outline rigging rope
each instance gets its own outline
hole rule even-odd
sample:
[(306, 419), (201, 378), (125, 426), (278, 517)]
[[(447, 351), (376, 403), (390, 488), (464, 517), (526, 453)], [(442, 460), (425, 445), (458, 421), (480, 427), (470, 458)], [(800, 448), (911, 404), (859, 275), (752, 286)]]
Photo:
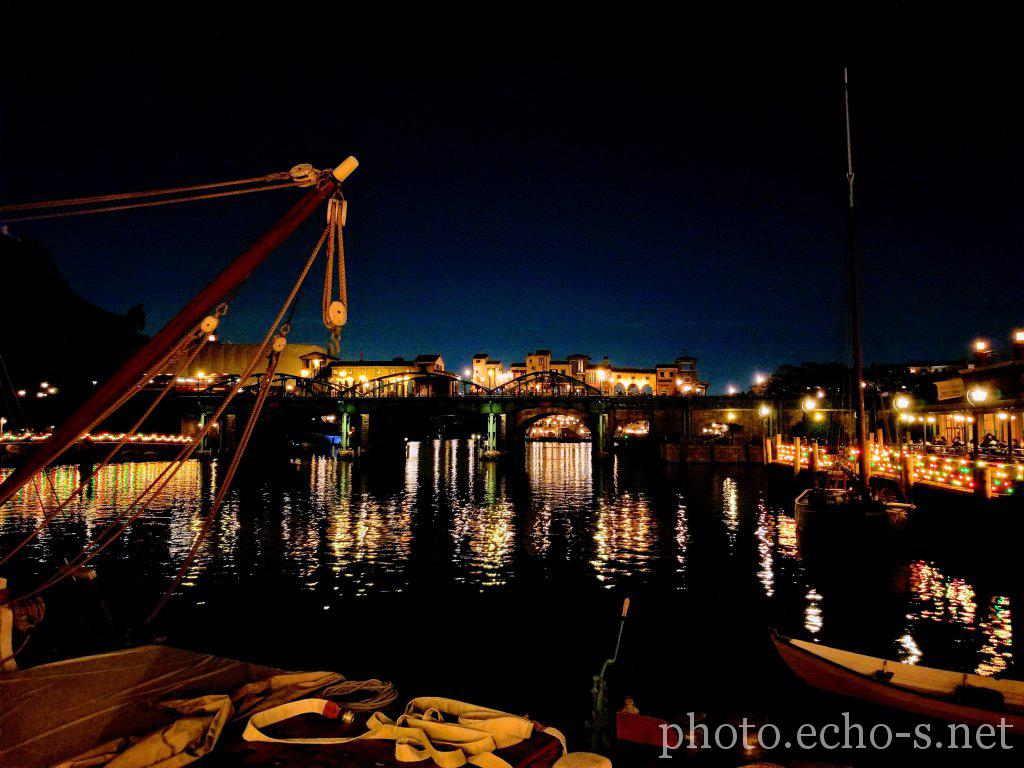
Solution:
[[(325, 327), (329, 330), (331, 339), (328, 351), (332, 356), (340, 353), (340, 330), (347, 320), (347, 286), (344, 256), (343, 229), (347, 213), (347, 204), (343, 197), (338, 196), (330, 199), (328, 203), (328, 248), (322, 302), (322, 317)], [(338, 300), (333, 300), (333, 275), (335, 267), (335, 259), (338, 277)]]
[(289, 172), (276, 172), (261, 176), (235, 180), (152, 190), (62, 199), (16, 204), (0, 205), (0, 212), (34, 210), (43, 208), (64, 207), (159, 196), (201, 191), (223, 187), (288, 180), (292, 177)]
[[(149, 625), (163, 609), (193, 563), (201, 545), (208, 533), (216, 516), (222, 505), (239, 464), (253, 432), (268, 394), (280, 355), (276, 348), (272, 353), (245, 428), (209, 510), (200, 528), (186, 557), (163, 595), (144, 622)], [(283, 333), (277, 338), (284, 339)]]
[(142, 515), (173, 478), (199, 445), (250, 377), (259, 361), (270, 347), (284, 317), (299, 291), (323, 246), (329, 232), (329, 227), (324, 230), (298, 278), (270, 327), (267, 334), (243, 373), (206, 424), (180, 452), (132, 502), (122, 513), (113, 519), (91, 544), (86, 545), (76, 557), (58, 570), (52, 577), (25, 595), (18, 597), (23, 600), (37, 595), (63, 581), (97, 556), (119, 537), (135, 519)]
[[(312, 187), (324, 172), (308, 164), (300, 164), (287, 171), (271, 173), (256, 177), (226, 181), (123, 193), (119, 193), (24, 203), (0, 205), (0, 214), (28, 212), (83, 206), (97, 206), (98, 204), (140, 200), (144, 198), (166, 197), (160, 200), (148, 200), (67, 211), (53, 211), (2, 219), (6, 223), (12, 223), (63, 218), (100, 213), (104, 213), (187, 202), (200, 201), (293, 187)], [(222, 189), (228, 187), (246, 187), (241, 189)], [(205, 192), (217, 189), (223, 190), (216, 192)]]
[(41, 214), (3, 219), (4, 223), (13, 223), (66, 218), (101, 213), (105, 213), (187, 202), (192, 202), (240, 195), (258, 192), (295, 187), (293, 183), (282, 183), (258, 187), (188, 196), (151, 201), (52, 213)]
[[(84, 489), (113, 459), (120, 450), (141, 427), (145, 421), (174, 386), (176, 375), (171, 377), (158, 395), (131, 427), (121, 437), (100, 463), (84, 476), (76, 487), (64, 500), (50, 510), (44, 511), (40, 502), (40, 510), (43, 514), (43, 518), (36, 528), (23, 538), (16, 546), (0, 559), (0, 566), (5, 563), (26, 545), (42, 532), (55, 516), (64, 509), (70, 501), (79, 495)], [(209, 335), (198, 328), (199, 335), (191, 334), (187, 337), (197, 342), (194, 348), (183, 360), (176, 374), (180, 376), (195, 359), (208, 341)], [(50, 485), (56, 501), (56, 495), (51, 478)], [(227, 309), (223, 305), (218, 310), (218, 316), (222, 315), (221, 309)]]
[[(140, 428), (142, 423), (152, 412), (169, 390), (174, 381), (173, 377), (168, 384), (143, 415), (112, 449), (104, 460), (60, 503), (52, 475), (44, 471), (40, 473), (47, 482), (52, 500), (58, 506), (48, 509), (44, 506), (44, 496), (37, 477), (33, 478), (36, 505), (42, 519), (35, 529), (31, 532), (0, 560), (1, 566), (36, 537), (52, 520), (57, 514), (64, 510), (69, 502), (84, 489), (85, 485), (105, 467), (133, 434)], [(199, 344), (185, 365), (191, 362), (206, 343), (209, 335), (200, 329), (184, 337), (169, 351), (140, 377), (136, 384), (131, 387), (93, 421), (85, 431), (90, 432), (142, 389), (146, 382), (174, 362), (188, 343), (198, 340)], [(227, 305), (222, 303), (215, 312), (217, 319), (226, 312)], [(62, 456), (66, 449), (53, 458)]]

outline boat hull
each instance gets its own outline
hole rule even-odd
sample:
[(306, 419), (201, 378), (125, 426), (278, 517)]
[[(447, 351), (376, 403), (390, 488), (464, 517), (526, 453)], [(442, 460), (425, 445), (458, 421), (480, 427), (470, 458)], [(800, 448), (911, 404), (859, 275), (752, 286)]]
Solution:
[(1024, 716), (1012, 712), (989, 710), (919, 693), (885, 683), (857, 673), (792, 645), (784, 638), (773, 634), (773, 643), (786, 664), (799, 678), (812, 687), (839, 695), (850, 697), (932, 718), (971, 725), (990, 725), (998, 727), (1002, 721), (1017, 735), (1024, 735)]
[(847, 505), (835, 503), (825, 508), (816, 508), (811, 503), (811, 495), (815, 489), (808, 489), (797, 497), (794, 502), (794, 516), (798, 530), (803, 531), (814, 528), (848, 530), (854, 527), (896, 531), (904, 528), (913, 509), (913, 505), (883, 503), (875, 505)]

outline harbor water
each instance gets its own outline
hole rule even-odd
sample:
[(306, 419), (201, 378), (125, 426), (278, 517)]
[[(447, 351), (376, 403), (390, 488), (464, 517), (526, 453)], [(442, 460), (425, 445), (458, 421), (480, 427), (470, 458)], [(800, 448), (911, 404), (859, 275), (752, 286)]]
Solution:
[[(791, 513), (792, 497), (773, 492), (760, 466), (668, 466), (644, 456), (625, 454), (593, 463), (589, 443), (531, 443), (519, 460), (483, 463), (473, 440), (410, 442), (402, 454), (346, 462), (316, 455), (270, 464), (245, 464), (199, 557), (154, 628), (169, 644), (292, 669), (331, 669), (353, 678), (392, 679), (403, 698), (430, 693), (523, 713), (564, 728), (579, 748), (585, 748), (593, 676), (613, 651), (622, 600), (632, 598), (620, 658), (609, 674), (612, 710), (631, 694), (642, 712), (667, 716), (696, 711), (722, 721), (742, 715), (783, 722), (834, 715), (854, 705), (812, 692), (794, 680), (770, 647), (769, 630), (901, 661), (983, 674), (1014, 674), (1013, 616), (1022, 584), (1010, 547), (985, 521), (975, 521), (969, 541), (950, 527), (948, 516), (923, 509), (911, 530), (898, 541), (800, 540)], [(214, 495), (221, 465), (195, 461), (186, 466), (144, 515), (94, 561), (98, 588), (117, 626), (135, 633), (183, 560)], [(39, 583), (98, 536), (128, 501), (162, 469), (159, 461), (108, 466), (58, 519), (4, 568), (14, 591)], [(25, 490), (0, 512), (0, 547), (6, 551), (41, 519), (33, 490)], [(42, 628), (23, 658), (38, 662), (83, 646), (74, 639)], [(76, 487), (82, 466), (60, 466), (51, 477), (60, 499)], [(857, 717), (884, 720), (891, 714), (861, 706)], [(50, 601), (53, 626), (76, 626), (53, 616), (65, 584)]]

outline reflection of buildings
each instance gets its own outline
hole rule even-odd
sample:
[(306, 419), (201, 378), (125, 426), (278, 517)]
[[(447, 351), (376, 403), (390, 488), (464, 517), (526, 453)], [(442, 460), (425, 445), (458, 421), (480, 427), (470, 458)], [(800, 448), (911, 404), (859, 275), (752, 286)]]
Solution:
[(612, 365), (607, 356), (595, 364), (588, 355), (578, 354), (570, 355), (564, 360), (553, 360), (551, 350), (537, 350), (526, 355), (525, 362), (512, 363), (506, 369), (500, 360), (492, 360), (484, 352), (473, 357), (472, 382), (492, 388), (524, 375), (545, 372), (555, 372), (578, 379), (601, 390), (605, 395), (704, 395), (709, 385), (698, 378), (696, 357), (680, 357), (669, 363), (658, 364), (652, 368), (638, 368)]

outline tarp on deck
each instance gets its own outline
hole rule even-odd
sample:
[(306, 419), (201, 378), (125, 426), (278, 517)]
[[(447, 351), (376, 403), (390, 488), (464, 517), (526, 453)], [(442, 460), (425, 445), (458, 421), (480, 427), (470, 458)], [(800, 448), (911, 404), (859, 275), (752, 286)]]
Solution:
[[(346, 764), (361, 760), (391, 766), (436, 764), (452, 768), (470, 763), (487, 768), (550, 768), (565, 752), (564, 739), (557, 731), (513, 715), (437, 697), (413, 699), (396, 722), (376, 711), (367, 721), (368, 731), (353, 738), (336, 718), (342, 706), (365, 711), (395, 703), (394, 688), (377, 680), (349, 681), (335, 672), (290, 672), (162, 646), (147, 646), (129, 650), (80, 658), (0, 675), (0, 765), (4, 768), (181, 768), (215, 750), (214, 761), (223, 765)], [(296, 715), (314, 710), (324, 715), (318, 728)], [(274, 726), (282, 718), (289, 720), (287, 726)], [(445, 714), (456, 719), (442, 722)]]
[(164, 727), (182, 716), (182, 712), (160, 706), (161, 702), (202, 697), (213, 693), (228, 694), (249, 683), (281, 674), (281, 670), (168, 647), (144, 646), (138, 648), (48, 664), (0, 676), (0, 765), (16, 768), (43, 768), (80, 754), (115, 739), (141, 736)]

